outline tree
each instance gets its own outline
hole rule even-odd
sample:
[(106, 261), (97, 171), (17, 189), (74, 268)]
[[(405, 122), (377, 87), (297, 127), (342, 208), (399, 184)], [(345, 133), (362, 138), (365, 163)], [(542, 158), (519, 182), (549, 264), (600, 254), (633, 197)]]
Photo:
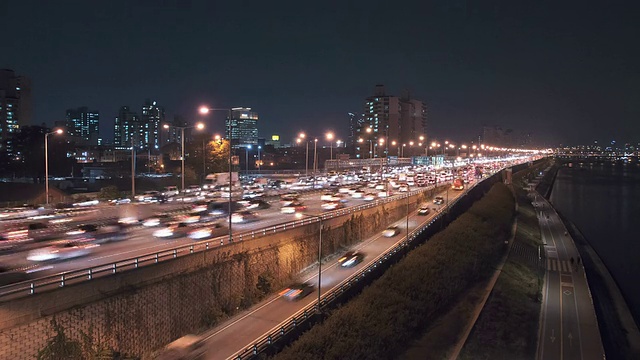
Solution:
[(98, 199), (101, 200), (110, 200), (119, 198), (122, 195), (116, 186), (108, 186), (101, 188), (101, 189), (98, 195)]
[(71, 339), (65, 334), (64, 329), (55, 319), (51, 319), (51, 325), (55, 333), (55, 335), (49, 339), (45, 347), (38, 351), (37, 358), (39, 360), (79, 360), (83, 358), (82, 351), (82, 346), (80, 342)]
[(226, 140), (221, 140), (219, 141), (213, 141), (209, 142), (208, 151), (208, 157), (207, 161), (209, 165), (210, 173), (227, 172), (229, 167), (229, 160), (228, 156), (229, 152), (229, 142)]

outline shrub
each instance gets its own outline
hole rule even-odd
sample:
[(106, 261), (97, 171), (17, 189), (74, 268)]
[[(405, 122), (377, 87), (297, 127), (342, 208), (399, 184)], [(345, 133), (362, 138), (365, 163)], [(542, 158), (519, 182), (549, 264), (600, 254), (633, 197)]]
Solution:
[(505, 249), (504, 242), (508, 237), (514, 213), (514, 201), (510, 191), (502, 184), (496, 184), (483, 199), (474, 204), (470, 210), (428, 241), (411, 252), (401, 261), (390, 269), (357, 297), (333, 313), (324, 323), (313, 328), (275, 357), (278, 359), (371, 359), (394, 358), (406, 343), (448, 306), (467, 288), (490, 273)]

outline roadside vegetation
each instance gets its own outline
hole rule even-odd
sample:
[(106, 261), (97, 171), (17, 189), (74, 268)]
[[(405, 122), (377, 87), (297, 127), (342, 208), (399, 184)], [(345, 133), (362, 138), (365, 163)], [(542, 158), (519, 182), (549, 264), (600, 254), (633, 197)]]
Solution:
[(51, 327), (54, 335), (49, 339), (44, 347), (40, 349), (36, 355), (36, 360), (139, 360), (141, 357), (120, 353), (115, 351), (98, 337), (94, 333), (93, 328), (89, 328), (87, 333), (80, 331), (80, 340), (71, 339), (66, 333), (64, 326), (58, 322), (54, 317), (51, 321)]
[(460, 355), (459, 359), (513, 359), (534, 358), (536, 352), (539, 315), (540, 311), (540, 291), (542, 277), (544, 271), (538, 258), (538, 246), (542, 244), (539, 226), (535, 211), (527, 195), (527, 183), (541, 170), (548, 166), (547, 162), (514, 175), (513, 182), (518, 204), (518, 211), (517, 215), (518, 225), (512, 249), (499, 277)]
[(504, 184), (496, 184), (486, 195), (446, 228), (432, 237), (429, 241), (415, 249), (355, 298), (334, 312), (321, 324), (314, 327), (278, 355), (276, 359), (385, 359), (394, 358), (404, 349), (405, 345), (438, 319), (441, 313), (454, 305), (459, 296), (479, 281), (486, 280), (505, 251), (505, 241), (509, 238), (514, 215), (514, 200), (512, 194)]

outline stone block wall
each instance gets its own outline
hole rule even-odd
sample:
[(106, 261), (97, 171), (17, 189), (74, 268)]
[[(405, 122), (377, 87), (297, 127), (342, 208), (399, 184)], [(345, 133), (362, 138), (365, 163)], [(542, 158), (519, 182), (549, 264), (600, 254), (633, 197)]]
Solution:
[[(305, 268), (317, 263), (319, 225), (317, 222), (268, 236), (236, 243), (134, 270), (18, 300), (0, 304), (0, 359), (32, 359), (54, 334), (51, 322), (55, 318), (71, 339), (80, 340), (89, 333), (94, 344), (101, 343), (120, 352), (146, 357), (173, 340), (188, 333), (195, 333), (214, 326), (219, 322), (283, 287)], [(323, 254), (329, 255), (369, 237), (405, 215), (408, 207), (405, 199), (374, 208), (324, 221), (323, 240)], [(413, 212), (431, 193), (413, 196), (409, 202), (409, 210)]]

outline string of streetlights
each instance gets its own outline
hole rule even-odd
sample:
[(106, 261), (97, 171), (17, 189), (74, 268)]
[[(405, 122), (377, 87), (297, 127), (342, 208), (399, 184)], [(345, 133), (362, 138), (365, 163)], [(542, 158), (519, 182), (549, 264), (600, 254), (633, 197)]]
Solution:
[[(305, 176), (308, 176), (309, 143), (314, 142), (313, 171), (314, 176), (317, 171), (317, 143), (321, 137), (315, 136), (308, 136), (305, 132), (301, 132), (296, 139), (296, 143), (300, 145), (304, 142), (306, 145), (305, 170)], [(327, 132), (323, 137), (330, 142), (330, 159), (333, 160), (333, 146), (335, 135), (331, 132)], [(342, 142), (340, 139), (335, 141), (337, 148)]]

